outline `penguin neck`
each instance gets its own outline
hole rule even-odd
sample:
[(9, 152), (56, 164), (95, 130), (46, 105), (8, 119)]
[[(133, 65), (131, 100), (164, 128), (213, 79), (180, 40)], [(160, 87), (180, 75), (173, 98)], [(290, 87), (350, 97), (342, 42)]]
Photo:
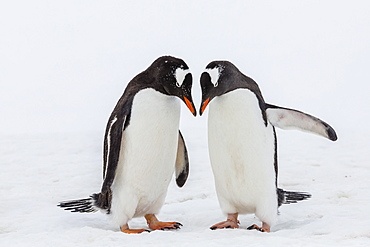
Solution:
[(181, 109), (180, 104), (180, 100), (175, 96), (169, 96), (160, 92), (159, 92), (152, 88), (146, 88), (139, 91), (135, 96), (133, 100), (131, 115), (131, 122), (133, 120), (139, 124), (143, 123), (147, 123), (147, 128), (161, 128), (161, 125), (168, 123), (173, 123), (169, 125), (178, 130)]
[[(260, 98), (260, 97), (250, 90), (246, 88), (238, 88), (216, 97), (210, 102), (209, 109), (210, 115), (217, 114), (216, 111), (223, 115), (230, 115), (231, 118), (235, 118), (237, 119), (244, 115), (253, 110), (257, 110), (262, 118), (264, 122), (265, 126), (267, 126), (267, 118), (266, 113), (264, 107), (264, 102)], [(257, 109), (255, 106), (257, 101)]]

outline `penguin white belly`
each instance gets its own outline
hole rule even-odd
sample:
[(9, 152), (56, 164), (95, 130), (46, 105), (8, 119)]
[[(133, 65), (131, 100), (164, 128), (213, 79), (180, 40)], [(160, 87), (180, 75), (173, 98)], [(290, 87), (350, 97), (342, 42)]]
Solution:
[(254, 213), (263, 221), (271, 225), (275, 223), (277, 215), (277, 201), (275, 180), (274, 159), (275, 148), (273, 128), (269, 123), (266, 127), (256, 95), (247, 89), (237, 89), (221, 96), (215, 97), (211, 102), (209, 106), (208, 131), (209, 153), (219, 202), (221, 208), (224, 213)]
[(130, 123), (123, 133), (119, 160), (115, 178), (112, 185), (112, 197), (111, 214), (114, 220), (120, 225), (124, 224), (133, 217), (138, 217), (148, 214), (154, 214), (158, 213), (164, 202), (168, 187), (174, 171), (177, 147), (178, 143), (178, 136), (180, 112), (180, 102), (175, 96), (167, 96), (152, 89), (144, 89), (135, 96), (132, 107)]

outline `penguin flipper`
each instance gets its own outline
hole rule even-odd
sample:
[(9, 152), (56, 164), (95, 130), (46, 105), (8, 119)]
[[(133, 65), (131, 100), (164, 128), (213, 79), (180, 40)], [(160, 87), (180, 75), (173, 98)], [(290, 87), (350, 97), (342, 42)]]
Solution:
[(328, 124), (320, 119), (310, 115), (297, 110), (286, 108), (281, 107), (269, 104), (265, 104), (267, 117), (269, 122), (274, 126), (283, 129), (295, 129), (303, 131), (308, 132), (322, 136), (332, 141), (337, 141), (337, 136), (335, 130)]
[(118, 164), (121, 146), (123, 132), (130, 118), (130, 113), (126, 114), (125, 115), (125, 111), (119, 111), (119, 102), (117, 106), (111, 115), (107, 124), (104, 140), (103, 163), (103, 175), (104, 181), (100, 193), (94, 194), (95, 204), (98, 207), (109, 211), (111, 198), (111, 192), (110, 188), (114, 180)]
[(178, 142), (178, 146), (176, 159), (175, 168), (176, 182), (179, 187), (182, 187), (185, 183), (187, 179), (189, 171), (189, 162), (187, 149), (182, 135), (180, 129), (179, 131)]

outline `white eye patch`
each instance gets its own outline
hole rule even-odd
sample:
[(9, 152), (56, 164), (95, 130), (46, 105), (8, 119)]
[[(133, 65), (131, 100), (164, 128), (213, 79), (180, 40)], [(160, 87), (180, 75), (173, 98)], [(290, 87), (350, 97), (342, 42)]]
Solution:
[(176, 81), (176, 85), (177, 87), (181, 87), (187, 74), (191, 73), (189, 69), (177, 68), (175, 71), (174, 76), (175, 74)]
[(205, 72), (206, 72), (210, 75), (211, 79), (211, 83), (216, 87), (218, 86), (218, 81), (220, 74), (220, 72), (218, 68), (214, 68), (212, 69), (206, 69)]

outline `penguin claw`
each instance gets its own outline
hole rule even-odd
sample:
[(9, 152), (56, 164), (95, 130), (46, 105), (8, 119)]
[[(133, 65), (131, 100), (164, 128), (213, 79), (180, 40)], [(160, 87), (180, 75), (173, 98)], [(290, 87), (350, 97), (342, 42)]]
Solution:
[(159, 229), (162, 230), (167, 230), (180, 229), (180, 226), (179, 225), (175, 225), (172, 227), (166, 227)]
[(255, 224), (252, 225), (247, 228), (247, 230), (257, 230), (261, 232), (268, 232), (270, 231), (262, 227), (260, 227)]
[(254, 230), (255, 229), (256, 230), (260, 230), (260, 228), (255, 224), (252, 225), (247, 228), (247, 230)]

